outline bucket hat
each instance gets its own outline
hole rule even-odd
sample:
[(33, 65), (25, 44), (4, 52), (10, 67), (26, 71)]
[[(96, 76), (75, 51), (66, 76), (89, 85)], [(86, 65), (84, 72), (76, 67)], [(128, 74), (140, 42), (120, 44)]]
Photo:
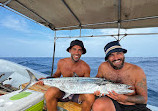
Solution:
[(105, 58), (105, 62), (107, 60), (109, 55), (114, 52), (121, 52), (125, 53), (128, 51), (126, 49), (122, 48), (119, 42), (120, 41), (113, 41), (109, 43), (104, 47), (104, 50), (106, 55)]
[(71, 49), (73, 46), (77, 45), (81, 47), (83, 51), (82, 55), (83, 54), (87, 53), (86, 52), (86, 48), (85, 50), (84, 45), (82, 41), (75, 39), (77, 40), (73, 40), (70, 44), (70, 47), (67, 48), (68, 53), (70, 48)]

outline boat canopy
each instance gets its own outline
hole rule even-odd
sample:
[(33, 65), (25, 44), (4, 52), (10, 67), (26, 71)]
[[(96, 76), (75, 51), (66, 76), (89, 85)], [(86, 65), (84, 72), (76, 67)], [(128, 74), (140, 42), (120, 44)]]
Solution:
[(48, 27), (53, 30), (62, 30), (83, 29), (91, 29), (112, 28), (126, 29), (137, 28), (154, 27), (158, 27), (158, 0), (0, 0), (1, 6), (17, 12), (34, 21), (44, 25), (44, 26)]

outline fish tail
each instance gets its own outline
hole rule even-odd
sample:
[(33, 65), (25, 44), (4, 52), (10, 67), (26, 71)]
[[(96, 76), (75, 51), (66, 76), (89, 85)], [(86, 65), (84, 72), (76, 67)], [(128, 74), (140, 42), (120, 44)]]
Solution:
[(26, 69), (26, 70), (28, 73), (30, 77), (30, 79), (29, 83), (24, 89), (19, 92), (20, 93), (26, 90), (38, 81), (38, 80), (35, 76), (30, 70)]

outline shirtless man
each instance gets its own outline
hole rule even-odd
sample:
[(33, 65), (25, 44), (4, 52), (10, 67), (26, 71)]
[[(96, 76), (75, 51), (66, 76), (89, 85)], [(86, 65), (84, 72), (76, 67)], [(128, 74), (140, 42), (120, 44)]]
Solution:
[[(59, 60), (58, 64), (57, 65), (57, 69), (55, 73), (53, 74), (52, 78), (56, 78), (61, 76), (62, 75), (64, 77), (72, 77), (74, 74), (75, 73), (80, 77), (90, 77), (90, 68), (88, 64), (82, 60), (80, 60), (81, 55), (86, 53), (86, 49), (85, 49), (82, 41), (78, 40), (73, 40), (75, 41), (72, 41), (69, 48), (67, 48), (67, 50), (71, 55), (71, 57), (70, 58), (66, 58)], [(83, 103), (81, 105), (82, 111), (90, 111), (91, 109), (91, 107), (95, 99), (94, 95), (92, 94), (73, 95), (70, 96), (70, 97), (63, 99), (62, 99), (66, 93), (55, 87), (50, 87), (45, 94), (45, 97), (47, 109), (49, 111), (57, 111), (57, 102), (59, 101), (64, 102), (71, 101), (79, 103)], [(51, 77), (46, 77), (49, 78)], [(40, 82), (39, 84), (41, 84)]]
[[(146, 108), (147, 98), (147, 88), (146, 77), (144, 71), (139, 67), (135, 65), (125, 62), (124, 61), (125, 59), (124, 54), (128, 51), (125, 49), (121, 48), (121, 47), (118, 41), (114, 41), (109, 43), (104, 47), (104, 50), (106, 54), (105, 58), (105, 62), (104, 62), (99, 66), (98, 73), (96, 76), (97, 77), (104, 78), (111, 81), (118, 83), (122, 83), (124, 84), (131, 85), (133, 90), (134, 90), (134, 93), (130, 94), (117, 94), (117, 93), (113, 91), (111, 92), (107, 95), (97, 99), (96, 100), (93, 105), (93, 111), (146, 111), (150, 110)], [(94, 93), (97, 95), (101, 93), (98, 91)]]

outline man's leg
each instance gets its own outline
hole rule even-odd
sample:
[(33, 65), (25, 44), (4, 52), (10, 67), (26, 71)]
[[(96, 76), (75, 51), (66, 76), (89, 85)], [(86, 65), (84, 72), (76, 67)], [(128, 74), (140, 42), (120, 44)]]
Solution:
[(116, 111), (115, 107), (111, 99), (107, 97), (100, 97), (102, 98), (98, 98), (94, 103), (92, 107), (93, 111)]
[(62, 97), (62, 93), (58, 88), (54, 87), (51, 87), (46, 91), (45, 96), (46, 103), (47, 109), (47, 111), (57, 111), (57, 102), (58, 98), (61, 98)]
[(92, 94), (83, 94), (79, 96), (79, 101), (82, 101), (81, 107), (82, 109), (82, 111), (91, 111), (92, 106), (95, 100), (95, 96)]

